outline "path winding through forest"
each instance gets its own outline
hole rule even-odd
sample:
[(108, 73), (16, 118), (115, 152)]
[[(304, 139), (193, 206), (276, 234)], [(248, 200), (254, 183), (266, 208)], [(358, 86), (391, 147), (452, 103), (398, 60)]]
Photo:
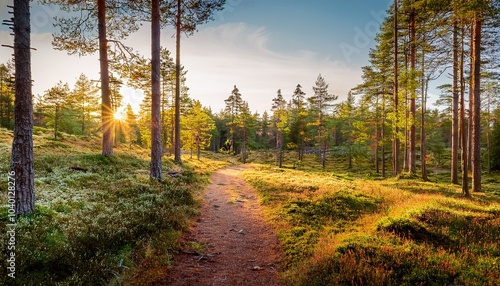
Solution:
[[(219, 170), (212, 175), (210, 184), (205, 191), (200, 216), (185, 237), (184, 250), (174, 260), (175, 266), (168, 272), (167, 285), (280, 285), (277, 269), (281, 258), (281, 251), (276, 236), (271, 227), (262, 219), (262, 210), (255, 192), (241, 177), (241, 172), (247, 167), (241, 165), (232, 166)], [(198, 245), (204, 245), (205, 249), (200, 252), (188, 246), (193, 244)]]

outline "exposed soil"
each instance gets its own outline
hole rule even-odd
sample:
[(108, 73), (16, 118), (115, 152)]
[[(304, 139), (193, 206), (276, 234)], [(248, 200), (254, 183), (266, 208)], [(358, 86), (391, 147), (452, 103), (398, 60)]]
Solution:
[(168, 273), (166, 285), (281, 285), (278, 276), (278, 269), (281, 257), (281, 251), (276, 236), (270, 226), (264, 222), (260, 205), (255, 192), (241, 177), (241, 171), (246, 168), (243, 166), (233, 166), (219, 170), (211, 176), (211, 183), (205, 191), (200, 216), (185, 237), (183, 251), (173, 259), (175, 265)]

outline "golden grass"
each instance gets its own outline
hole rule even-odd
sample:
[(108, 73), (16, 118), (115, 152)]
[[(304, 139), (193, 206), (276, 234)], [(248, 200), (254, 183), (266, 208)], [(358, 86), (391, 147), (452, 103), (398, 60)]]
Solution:
[[(327, 264), (330, 272), (332, 261), (346, 271), (345, 267), (361, 267), (361, 263), (373, 263), (383, 265), (384, 261), (376, 261), (377, 258), (367, 258), (369, 254), (355, 246), (357, 262), (339, 259), (355, 259), (342, 250), (349, 245), (364, 245), (372, 247), (382, 255), (391, 255), (396, 262), (406, 256), (416, 260), (429, 259), (439, 261), (449, 259), (451, 264), (441, 269), (438, 262), (429, 264), (424, 270), (439, 275), (453, 275), (464, 261), (468, 259), (483, 261), (490, 267), (498, 257), (481, 256), (483, 252), (489, 250), (496, 254), (500, 249), (487, 239), (484, 243), (477, 242), (478, 237), (473, 234), (483, 223), (487, 228), (483, 237), (490, 238), (500, 229), (500, 219), (494, 219), (500, 212), (500, 198), (487, 194), (474, 194), (472, 199), (465, 198), (461, 195), (459, 186), (441, 183), (423, 182), (416, 180), (403, 179), (369, 180), (351, 177), (345, 174), (340, 175), (322, 171), (316, 172), (292, 169), (279, 169), (269, 165), (251, 164), (252, 169), (244, 173), (245, 178), (259, 191), (266, 217), (273, 225), (285, 249), (285, 271), (283, 276), (289, 285), (321, 285), (326, 282), (311, 282), (309, 275), (328, 277), (328, 273), (316, 273)], [(295, 202), (302, 202), (303, 212), (309, 213), (311, 205), (321, 207), (322, 197), (346, 193), (355, 196), (371, 198), (376, 202), (376, 209), (365, 212), (349, 221), (344, 221), (342, 217), (332, 217), (321, 220), (322, 224), (318, 227), (317, 215), (321, 215), (321, 208), (311, 216), (303, 216), (298, 220), (294, 218), (298, 213), (289, 207)], [(472, 259), (466, 255), (455, 255), (453, 250), (446, 250), (446, 247), (456, 248), (455, 244), (462, 238), (471, 244), (470, 249), (474, 254)], [(294, 249), (303, 247), (303, 235), (314, 232), (317, 237), (313, 242), (312, 250), (305, 249), (301, 252)], [(459, 277), (457, 281), (474, 281), (474, 269)], [(390, 280), (391, 272), (380, 265), (380, 275)], [(485, 281), (499, 281), (495, 275), (487, 271)], [(350, 275), (365, 275), (359, 280), (366, 279), (366, 272), (351, 270)], [(293, 255), (310, 253), (298, 263)], [(462, 231), (461, 226), (470, 221), (470, 229)], [(398, 234), (385, 231), (383, 229), (394, 229), (402, 232)], [(443, 246), (438, 247), (440, 236), (445, 240)], [(299, 234), (289, 231), (293, 229), (303, 229)], [(420, 261), (415, 261), (415, 265), (419, 265)], [(433, 219), (435, 213), (439, 218)]]

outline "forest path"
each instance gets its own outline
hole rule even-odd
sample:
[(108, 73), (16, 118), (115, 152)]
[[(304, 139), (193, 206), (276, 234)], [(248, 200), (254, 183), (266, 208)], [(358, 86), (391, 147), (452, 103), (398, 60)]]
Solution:
[[(174, 258), (174, 266), (167, 274), (166, 285), (281, 285), (278, 276), (278, 266), (281, 259), (281, 251), (277, 238), (270, 225), (263, 220), (262, 210), (255, 190), (246, 183), (241, 177), (241, 172), (248, 167), (241, 165), (223, 168), (214, 173), (211, 178), (211, 183), (204, 192), (201, 214), (184, 238), (183, 251)], [(197, 249), (200, 245), (204, 246), (202, 250)]]

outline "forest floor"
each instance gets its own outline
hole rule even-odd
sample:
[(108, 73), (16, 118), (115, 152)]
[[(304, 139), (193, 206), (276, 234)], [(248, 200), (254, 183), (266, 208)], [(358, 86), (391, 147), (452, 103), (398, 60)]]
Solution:
[(247, 167), (239, 165), (220, 169), (212, 175), (210, 184), (204, 192), (201, 213), (183, 239), (183, 250), (174, 259), (174, 267), (167, 273), (166, 285), (280, 285), (278, 270), (282, 255), (278, 240), (271, 226), (264, 221), (261, 207), (255, 190), (244, 181), (241, 174)]

